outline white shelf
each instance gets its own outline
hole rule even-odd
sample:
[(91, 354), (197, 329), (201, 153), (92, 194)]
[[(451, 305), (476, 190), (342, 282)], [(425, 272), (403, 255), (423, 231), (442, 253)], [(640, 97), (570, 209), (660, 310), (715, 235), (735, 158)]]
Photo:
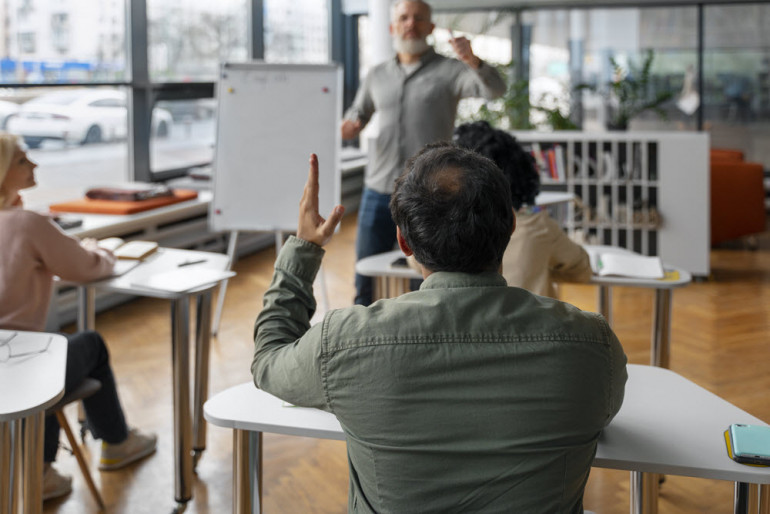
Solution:
[(667, 263), (684, 269), (696, 275), (706, 276), (710, 273), (709, 254), (709, 174), (708, 159), (709, 137), (707, 133), (665, 132), (581, 132), (569, 131), (549, 133), (516, 131), (512, 134), (526, 147), (542, 153), (541, 164), (545, 163), (541, 183), (545, 188), (560, 189), (575, 195), (578, 205), (569, 205), (565, 226), (568, 233), (583, 232), (593, 243), (623, 247), (647, 255), (658, 255)]

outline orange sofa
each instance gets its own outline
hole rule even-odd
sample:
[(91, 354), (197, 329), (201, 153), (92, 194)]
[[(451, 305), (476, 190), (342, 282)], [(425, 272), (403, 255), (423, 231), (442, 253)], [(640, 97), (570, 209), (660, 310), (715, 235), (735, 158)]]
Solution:
[(711, 149), (710, 155), (711, 193), (711, 246), (725, 241), (764, 232), (766, 228), (765, 196), (763, 180), (763, 166), (758, 163), (745, 162), (741, 151), (722, 149)]

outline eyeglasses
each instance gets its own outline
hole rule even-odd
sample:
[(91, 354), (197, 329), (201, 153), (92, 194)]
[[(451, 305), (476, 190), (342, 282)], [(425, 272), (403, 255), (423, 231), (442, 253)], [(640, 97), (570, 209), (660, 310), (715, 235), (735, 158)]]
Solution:
[(44, 348), (40, 350), (23, 352), (19, 353), (14, 353), (10, 343), (18, 334), (18, 332), (14, 332), (0, 341), (0, 362), (6, 362), (10, 359), (46, 353), (52, 341), (52, 336), (49, 336), (48, 340)]

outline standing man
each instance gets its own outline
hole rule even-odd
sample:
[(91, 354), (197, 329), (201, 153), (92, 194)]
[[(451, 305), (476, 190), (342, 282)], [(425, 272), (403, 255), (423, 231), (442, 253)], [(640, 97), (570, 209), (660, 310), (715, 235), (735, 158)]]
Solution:
[[(395, 180), (400, 174), (407, 158), (413, 155), (427, 143), (451, 140), (458, 102), (464, 97), (498, 98), (505, 90), (505, 83), (497, 71), (474, 54), (469, 41), (463, 37), (450, 39), (457, 59), (447, 58), (436, 53), (426, 40), (436, 27), (431, 20), (431, 7), (423, 0), (396, 0), (392, 7), (390, 30), (397, 56), (374, 67), (368, 74), (342, 124), (342, 139), (347, 140), (357, 137), (376, 110), (380, 113), (380, 129), (372, 162), (367, 167), (362, 202), (359, 210), (356, 249), (357, 259), (392, 250), (396, 240), (396, 229), (388, 207)], [(356, 275), (356, 304), (369, 305), (372, 301), (372, 278)]]
[(288, 239), (276, 260), (274, 275), (255, 326), (255, 347), (251, 371), (257, 387), (298, 406), (313, 407), (334, 413), (346, 434), (349, 468), (349, 513), (583, 513), (583, 493), (601, 432), (621, 408), (627, 376), (626, 356), (615, 334), (600, 315), (583, 312), (571, 305), (508, 286), (498, 270), (515, 224), (509, 182), (491, 160), (444, 142), (429, 146), (407, 162), (404, 173), (396, 182), (391, 204), (399, 245), (407, 256), (414, 254), (425, 278), (419, 290), (373, 304), (329, 311), (319, 323), (309, 326), (316, 307), (312, 286), (327, 245), (344, 210), (338, 205), (326, 219), (318, 213), (318, 162), (312, 156), (296, 234)]

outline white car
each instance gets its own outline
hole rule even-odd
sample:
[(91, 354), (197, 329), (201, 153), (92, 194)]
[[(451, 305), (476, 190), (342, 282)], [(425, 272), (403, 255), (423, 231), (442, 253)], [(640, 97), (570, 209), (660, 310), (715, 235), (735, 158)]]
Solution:
[(20, 106), (16, 103), (3, 100), (0, 100), (0, 129), (5, 130), (8, 118), (12, 115), (18, 112)]
[[(61, 140), (68, 143), (85, 144), (124, 139), (127, 135), (127, 113), (126, 94), (123, 90), (78, 88), (62, 90), (44, 94), (22, 104), (18, 112), (8, 118), (7, 131), (22, 136), (30, 148), (37, 148), (46, 139)], [(172, 122), (172, 115), (164, 109), (154, 108), (152, 118), (153, 134), (158, 137), (168, 137)]]

